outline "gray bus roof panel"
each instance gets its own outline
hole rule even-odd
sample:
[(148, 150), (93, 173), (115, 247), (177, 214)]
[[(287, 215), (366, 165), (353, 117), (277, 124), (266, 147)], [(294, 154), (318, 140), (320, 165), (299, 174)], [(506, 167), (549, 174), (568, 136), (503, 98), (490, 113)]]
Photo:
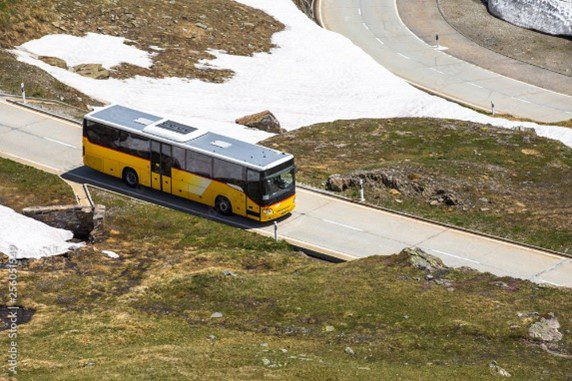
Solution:
[[(148, 135), (144, 129), (164, 120), (159, 126), (168, 122), (167, 130), (178, 133), (191, 132), (192, 138), (186, 142), (171, 140), (173, 145), (185, 147), (201, 152), (211, 153), (216, 157), (226, 158), (260, 168), (267, 168), (272, 164), (277, 162), (281, 163), (291, 159), (292, 155), (258, 145), (249, 143), (210, 132), (198, 133), (202, 131), (194, 127), (182, 125), (176, 122), (168, 121), (163, 118), (118, 105), (112, 105), (89, 113), (86, 118), (107, 123), (130, 130), (134, 130), (144, 135)], [(170, 129), (172, 122), (174, 129)]]
[(290, 155), (268, 148), (258, 145), (252, 144), (214, 133), (209, 132), (185, 143), (186, 146), (202, 151), (205, 151), (227, 157), (260, 167), (265, 167), (277, 161), (290, 157)]
[(105, 108), (101, 110), (97, 110), (87, 115), (100, 120), (106, 121), (114, 124), (141, 131), (149, 124), (156, 122), (164, 118), (145, 113), (122, 106), (118, 105), (113, 105), (113, 106)]

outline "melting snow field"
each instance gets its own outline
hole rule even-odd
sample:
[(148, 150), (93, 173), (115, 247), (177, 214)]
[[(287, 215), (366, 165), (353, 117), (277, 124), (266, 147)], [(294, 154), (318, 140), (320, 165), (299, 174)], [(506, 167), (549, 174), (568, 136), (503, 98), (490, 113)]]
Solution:
[(108, 36), (94, 33), (88, 33), (83, 37), (72, 36), (63, 34), (45, 36), (39, 39), (30, 41), (22, 45), (21, 50), (32, 52), (39, 56), (54, 56), (63, 60), (71, 67), (82, 64), (101, 64), (104, 68), (109, 69), (122, 63), (126, 63), (146, 68), (151, 67), (153, 63), (150, 55), (146, 52), (136, 48), (125, 44), (126, 39), (121, 37)]
[(13, 210), (4, 206), (0, 205), (0, 252), (12, 258), (18, 259), (31, 258), (39, 258), (63, 254), (71, 249), (83, 246), (83, 243), (69, 243), (67, 241), (73, 238), (73, 233), (66, 230), (53, 228), (41, 222), (17, 213)]
[[(121, 50), (116, 37), (87, 35), (81, 39), (81, 51), (75, 51), (66, 46), (67, 38), (78, 38), (63, 35), (49, 36), (25, 44), (14, 52), (21, 61), (40, 67), (64, 83), (96, 99), (109, 103), (119, 103), (255, 143), (266, 138), (271, 134), (235, 125), (234, 120), (238, 117), (268, 109), (276, 115), (285, 129), (290, 130), (315, 123), (332, 121), (340, 119), (406, 117), (431, 117), (461, 119), (505, 127), (524, 126), (534, 127), (539, 135), (559, 140), (572, 147), (572, 129), (491, 118), (416, 89), (381, 66), (369, 56), (343, 36), (322, 29), (309, 19), (289, 0), (238, 0), (243, 4), (261, 9), (286, 25), (286, 29), (272, 36), (276, 47), (270, 53), (259, 53), (252, 57), (232, 56), (219, 51), (212, 51), (216, 59), (200, 63), (197, 67), (215, 67), (233, 70), (236, 74), (225, 83), (217, 84), (179, 78), (158, 79), (139, 77), (123, 80), (114, 79), (94, 80), (47, 64), (37, 59), (36, 55), (49, 55), (75, 62), (91, 60), (90, 63), (104, 63), (126, 62), (135, 56), (143, 61), (142, 55), (153, 56), (140, 50), (136, 56), (129, 47), (129, 52)], [(97, 54), (88, 52), (93, 45)], [(109, 49), (101, 48), (108, 43)]]

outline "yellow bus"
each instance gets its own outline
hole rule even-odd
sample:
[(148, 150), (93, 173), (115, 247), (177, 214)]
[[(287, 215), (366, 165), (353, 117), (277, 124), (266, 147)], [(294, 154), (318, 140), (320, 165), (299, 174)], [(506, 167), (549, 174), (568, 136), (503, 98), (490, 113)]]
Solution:
[(86, 114), (83, 121), (83, 160), (85, 165), (93, 169), (122, 179), (130, 187), (145, 186), (214, 207), (218, 212), (225, 215), (234, 214), (264, 222), (279, 218), (291, 212), (295, 206), (295, 172), (294, 157), (289, 154), (227, 137), (119, 105), (111, 105)]

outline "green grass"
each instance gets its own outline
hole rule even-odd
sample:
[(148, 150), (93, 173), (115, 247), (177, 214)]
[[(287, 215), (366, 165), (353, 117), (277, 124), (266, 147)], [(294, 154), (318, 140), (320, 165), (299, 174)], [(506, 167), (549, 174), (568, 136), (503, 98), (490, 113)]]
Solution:
[[(553, 311), (558, 317), (565, 337), (559, 348), (571, 352), (572, 302), (570, 291), (541, 287), (532, 283), (505, 278), (509, 291), (492, 284), (497, 279), (489, 274), (449, 271), (441, 276), (453, 281), (454, 292), (423, 279), (423, 272), (409, 266), (404, 256), (376, 257), (336, 265), (309, 259), (286, 244), (208, 220), (100, 191), (92, 192), (96, 202), (107, 205), (107, 239), (68, 256), (29, 262), (19, 270), (20, 304), (38, 310), (30, 322), (19, 329), (20, 379), (272, 379), (491, 379), (487, 364), (494, 359), (517, 379), (565, 379), (572, 370), (569, 360), (549, 355), (526, 337), (530, 319), (517, 318), (517, 312), (537, 311), (543, 315)], [(99, 250), (116, 250), (120, 260), (107, 259)], [(6, 287), (6, 270), (0, 270), (0, 287)], [(234, 271), (238, 276), (224, 276), (225, 268)], [(222, 312), (223, 318), (210, 318), (212, 312)], [(0, 346), (7, 346), (7, 336), (1, 335)], [(356, 355), (346, 354), (345, 347), (352, 347)]]
[[(402, 195), (392, 196), (385, 187), (366, 188), (366, 197), (368, 202), (443, 222), (561, 251), (572, 252), (572, 229), (570, 223), (570, 208), (572, 204), (572, 150), (558, 142), (522, 133), (474, 123), (449, 120), (422, 118), (402, 118), (398, 119), (338, 121), (306, 127), (268, 140), (265, 144), (294, 154), (299, 167), (298, 180), (323, 189), (328, 176), (335, 173), (348, 174), (356, 170), (397, 169), (422, 182), (432, 179), (445, 188), (456, 191), (466, 203), (464, 207), (431, 206), (427, 198)], [(357, 197), (357, 189), (350, 189), (344, 193), (350, 197)], [(481, 203), (482, 198), (489, 199), (489, 203)]]
[(28, 166), (17, 163), (11, 160), (0, 158), (0, 204), (10, 207), (18, 211), (26, 207), (31, 206), (62, 204), (71, 204), (75, 203), (75, 197), (70, 187), (64, 182), (56, 176), (44, 172)]

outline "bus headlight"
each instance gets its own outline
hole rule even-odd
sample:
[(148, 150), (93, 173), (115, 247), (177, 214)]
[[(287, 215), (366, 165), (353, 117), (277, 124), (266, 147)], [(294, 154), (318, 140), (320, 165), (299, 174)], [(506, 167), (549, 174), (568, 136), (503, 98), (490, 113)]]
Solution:
[(271, 209), (264, 209), (263, 211), (265, 215), (269, 215), (273, 214), (273, 210)]

